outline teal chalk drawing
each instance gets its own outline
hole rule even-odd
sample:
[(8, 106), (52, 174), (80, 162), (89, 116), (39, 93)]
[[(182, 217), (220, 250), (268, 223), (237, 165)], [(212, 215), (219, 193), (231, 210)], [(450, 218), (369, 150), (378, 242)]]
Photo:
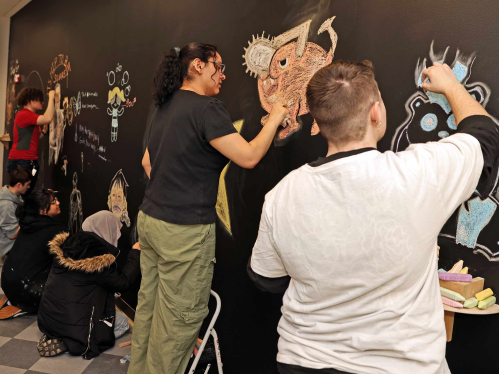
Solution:
[(422, 118), (420, 122), (421, 128), (425, 131), (429, 132), (435, 130), (438, 124), (438, 120), (436, 115), (432, 113), (428, 113)]
[(448, 117), (447, 122), (447, 124), (449, 128), (453, 130), (457, 130), (457, 127), (454, 114), (452, 114)]
[(431, 103), (435, 103), (439, 105), (447, 114), (451, 112), (451, 107), (444, 94), (438, 94), (430, 91), (426, 91), (429, 99)]
[[(482, 201), (479, 197), (475, 197), (467, 202), (463, 203), (459, 209), (456, 236), (456, 243), (461, 244), (469, 248), (475, 248), (479, 234), (482, 230), (490, 221), (497, 207), (497, 205), (489, 198)], [(466, 207), (467, 204), (468, 210)]]
[(422, 104), (420, 102), (416, 102), (415, 106), (418, 107)]
[(454, 66), (452, 69), (457, 79), (461, 82), (464, 80), (468, 72), (468, 67), (462, 64), (461, 62), (457, 61), (456, 61)]
[(445, 131), (440, 131), (439, 133), (438, 131), (438, 136), (443, 139), (444, 138), (448, 137), (450, 135), (449, 132)]

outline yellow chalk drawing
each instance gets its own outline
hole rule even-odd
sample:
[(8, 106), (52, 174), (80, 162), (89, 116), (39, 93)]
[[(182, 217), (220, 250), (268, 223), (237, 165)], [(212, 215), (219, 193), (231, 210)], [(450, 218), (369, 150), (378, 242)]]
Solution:
[[(225, 176), (229, 167), (230, 161), (222, 171), (220, 176), (217, 201), (216, 208), (217, 214), (226, 231), (232, 236), (231, 225), (230, 211), (228, 203), (225, 180)], [(233, 123), (233, 125), (240, 134), (244, 121), (244, 120), (239, 120)]]

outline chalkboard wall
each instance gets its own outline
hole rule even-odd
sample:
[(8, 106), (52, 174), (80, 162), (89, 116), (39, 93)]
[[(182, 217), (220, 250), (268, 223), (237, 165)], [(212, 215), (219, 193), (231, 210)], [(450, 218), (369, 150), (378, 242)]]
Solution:
[[(261, 130), (261, 117), (267, 114), (260, 102), (257, 79), (246, 72), (244, 53), (255, 35), (257, 42), (263, 33), (275, 37), (311, 20), (305, 39), (327, 51), (332, 48), (331, 32), (319, 32), (325, 20), (335, 16), (332, 26), (338, 38), (333, 60), (371, 60), (375, 66), (380, 89), (388, 111), (388, 131), (378, 148), (382, 151), (393, 149), (392, 141), (401, 135), (413, 109), (418, 117), (427, 113), (416, 102), (423, 95), (416, 87), (418, 60), (428, 59), (427, 65), (449, 46), (446, 62), (452, 64), (459, 49), (458, 61), (464, 68), (463, 84), (475, 87), (492, 115), (497, 116), (499, 49), (498, 2), (490, 0), (475, 2), (462, 0), (418, 1), (374, 0), (339, 1), (263, 0), (200, 1), (128, 0), (86, 1), (34, 0), (11, 19), (10, 62), (7, 108), (7, 130), (12, 134), (14, 108), (12, 96), (26, 85), (39, 87), (45, 92), (59, 84), (62, 98), (68, 98), (66, 111), (61, 99), (59, 125), (64, 133), (50, 145), (47, 136), (40, 141), (41, 185), (58, 191), (62, 209), (61, 220), (69, 223), (70, 200), (75, 172), (84, 218), (99, 210), (107, 209), (111, 182), (120, 169), (127, 184), (126, 197), (130, 227), (124, 226), (119, 244), (123, 252), (119, 259), (121, 265), (130, 246), (130, 236), (147, 181), (141, 167), (144, 135), (154, 72), (165, 50), (194, 41), (216, 44), (227, 68), (227, 79), (218, 98), (225, 102), (233, 121), (244, 120), (240, 133), (249, 141)], [(226, 373), (274, 373), (277, 339), (276, 327), (280, 316), (281, 297), (259, 292), (248, 279), (245, 268), (255, 240), (265, 194), (286, 174), (304, 164), (326, 154), (327, 146), (321, 135), (311, 136), (313, 118), (308, 114), (302, 114), (302, 128), (283, 144), (273, 145), (262, 161), (251, 171), (230, 164), (225, 176), (226, 193), (231, 235), (220, 221), (217, 227), (217, 261), (213, 288), (222, 298), (222, 311), (217, 325)], [(457, 316), (453, 341), (448, 344), (447, 359), (453, 373), (498, 372), (499, 364), (493, 358), (499, 331), (499, 317)], [(451, 220), (440, 243), (441, 266), (449, 269), (458, 259), (463, 259), (473, 275), (485, 277), (486, 286), (499, 291), (499, 266), (494, 255), (499, 250), (495, 190), (489, 198), (490, 219), (471, 246), (456, 244), (458, 211)], [(452, 134), (452, 126), (444, 122), (450, 115), (432, 103), (442, 127)], [(131, 305), (136, 306), (137, 285), (123, 297)], [(422, 135), (418, 141), (438, 140), (436, 129)], [(21, 83), (11, 83), (15, 72), (22, 76)], [(68, 162), (66, 174), (63, 169), (65, 157)], [(434, 54), (429, 56), (432, 40)], [(489, 250), (475, 251), (484, 246)], [(467, 59), (475, 51), (475, 58)]]

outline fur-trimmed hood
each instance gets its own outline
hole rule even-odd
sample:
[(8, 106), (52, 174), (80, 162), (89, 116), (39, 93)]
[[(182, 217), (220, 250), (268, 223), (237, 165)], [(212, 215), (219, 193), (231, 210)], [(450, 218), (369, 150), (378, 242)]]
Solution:
[(55, 236), (53, 240), (49, 242), (50, 253), (56, 256), (57, 261), (59, 265), (73, 271), (80, 271), (88, 273), (102, 272), (105, 269), (110, 267), (116, 260), (119, 250), (98, 236), (90, 232), (81, 231), (69, 237), (69, 233), (62, 233)]

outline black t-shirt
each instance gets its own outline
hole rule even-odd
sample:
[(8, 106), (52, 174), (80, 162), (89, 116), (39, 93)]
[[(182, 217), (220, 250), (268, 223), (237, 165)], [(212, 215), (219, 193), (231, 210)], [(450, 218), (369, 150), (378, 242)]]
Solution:
[(222, 101), (190, 91), (180, 90), (173, 94), (171, 98), (159, 108), (151, 107), (149, 129), (145, 135), (152, 168), (151, 175), (140, 210), (154, 218), (176, 224), (210, 224), (216, 221), (216, 203), (220, 173), (229, 160), (209, 144), (211, 140), (237, 132)]

